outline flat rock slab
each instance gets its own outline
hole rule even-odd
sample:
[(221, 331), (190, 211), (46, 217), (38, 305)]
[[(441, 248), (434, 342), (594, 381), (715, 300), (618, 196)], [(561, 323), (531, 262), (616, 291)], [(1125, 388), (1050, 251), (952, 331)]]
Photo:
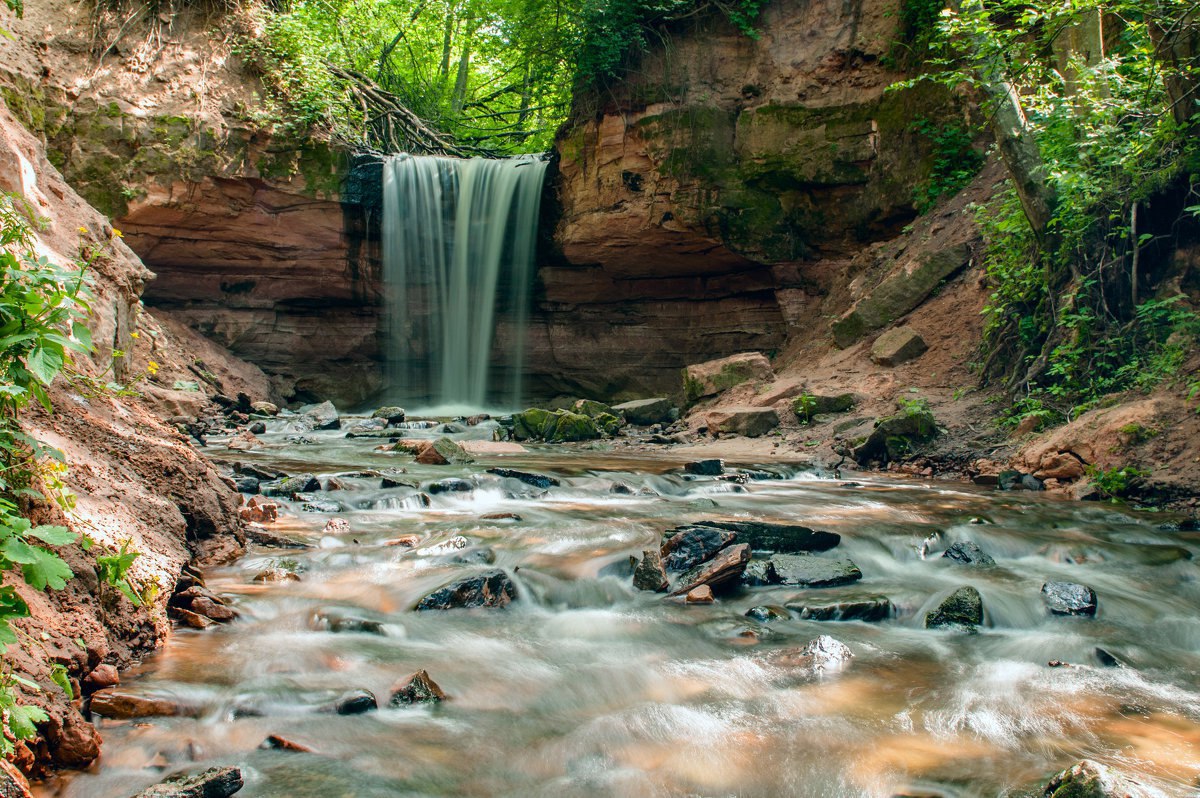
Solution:
[(928, 346), (920, 335), (910, 328), (906, 327), (899, 327), (883, 332), (871, 347), (871, 360), (879, 365), (893, 367), (917, 358), (927, 350)]
[(759, 352), (737, 354), (689, 366), (684, 369), (683, 379), (686, 399), (690, 403), (707, 396), (714, 396), (730, 388), (750, 380), (761, 379), (772, 379), (774, 375), (769, 359)]
[(154, 717), (166, 717), (190, 714), (178, 703), (171, 700), (146, 696), (125, 691), (118, 688), (107, 688), (96, 692), (92, 695), (89, 707), (91, 712), (112, 719), (130, 719)]
[(735, 541), (737, 533), (726, 530), (697, 526), (683, 529), (669, 538), (662, 546), (663, 563), (668, 571), (681, 572), (696, 567), (712, 558), (721, 550)]
[(808, 587), (829, 587), (847, 584), (860, 580), (862, 576), (861, 570), (849, 559), (829, 559), (801, 554), (783, 554), (772, 557), (771, 561), (781, 584)]
[(750, 558), (750, 547), (744, 543), (724, 548), (711, 560), (681, 575), (677, 583), (676, 589), (671, 592), (671, 596), (685, 595), (701, 585), (707, 585), (713, 589), (740, 578)]
[(876, 622), (886, 620), (894, 615), (895, 609), (891, 601), (885, 597), (872, 597), (860, 599), (850, 599), (843, 601), (828, 603), (817, 603), (807, 602), (786, 604), (787, 609), (796, 613), (799, 619), (821, 621), (853, 621)]
[(420, 600), (416, 607), (417, 611), (428, 610), (485, 607), (494, 608), (507, 606), (517, 595), (516, 588), (509, 576), (502, 570), (496, 569), (461, 579), (429, 594)]
[(661, 423), (668, 423), (674, 420), (677, 410), (669, 398), (659, 397), (627, 402), (615, 405), (612, 409), (622, 416), (628, 423), (643, 426)]
[(768, 433), (780, 425), (779, 415), (773, 408), (751, 407), (730, 407), (710, 411), (705, 417), (709, 432), (713, 431), (750, 437), (759, 437)]
[(233, 767), (210, 768), (198, 774), (173, 776), (137, 794), (132, 798), (228, 798), (242, 789), (244, 782), (240, 769)]
[(973, 629), (983, 623), (983, 608), (982, 597), (974, 587), (965, 586), (957, 589), (939, 604), (925, 619), (926, 628), (936, 628), (959, 627)]
[(784, 553), (823, 552), (834, 548), (840, 544), (841, 536), (832, 532), (814, 530), (805, 526), (797, 524), (754, 521), (742, 521), (722, 520), (720, 521), (704, 521), (703, 525), (737, 532), (739, 542), (748, 543), (754, 551), (770, 551)]
[(1055, 615), (1085, 616), (1090, 617), (1096, 614), (1098, 606), (1096, 593), (1091, 587), (1077, 583), (1065, 582), (1048, 582), (1043, 585), (1041, 590), (1044, 602), (1048, 610)]

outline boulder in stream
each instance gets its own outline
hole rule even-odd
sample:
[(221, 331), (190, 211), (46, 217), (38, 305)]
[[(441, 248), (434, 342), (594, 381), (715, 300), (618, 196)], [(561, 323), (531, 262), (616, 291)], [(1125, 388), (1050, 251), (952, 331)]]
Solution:
[(562, 485), (558, 479), (546, 475), (511, 469), (495, 467), (487, 469), (488, 473), (504, 478), (513, 479), (543, 490)]
[(781, 584), (808, 587), (829, 587), (847, 584), (860, 580), (862, 576), (861, 570), (849, 559), (830, 559), (804, 554), (782, 554), (772, 557), (771, 562)]
[(799, 524), (756, 521), (720, 520), (718, 521), (704, 521), (702, 525), (737, 532), (739, 542), (748, 543), (754, 551), (769, 551), (783, 553), (823, 552), (835, 548), (840, 544), (841, 538), (837, 533), (815, 530)]
[(779, 583), (779, 578), (771, 561), (758, 559), (750, 561), (743, 573), (742, 580), (745, 585), (753, 587), (770, 585)]
[(406, 418), (406, 412), (404, 408), (396, 406), (386, 406), (376, 409), (372, 414), (372, 418), (381, 419), (385, 420), (387, 424), (398, 424), (404, 422)]
[(973, 542), (969, 541), (955, 542), (947, 548), (942, 557), (964, 565), (983, 567), (993, 566), (996, 564), (994, 559)]
[(625, 402), (614, 406), (612, 410), (623, 417), (627, 423), (642, 426), (647, 426), (660, 423), (670, 423), (677, 417), (678, 411), (669, 398), (658, 397)]
[(925, 628), (948, 628), (959, 627), (973, 630), (983, 622), (983, 608), (982, 597), (974, 587), (964, 586), (954, 591), (925, 617)]
[(339, 414), (332, 402), (326, 401), (319, 404), (303, 407), (299, 412), (299, 421), (306, 430), (330, 430), (339, 429), (341, 425)]
[(680, 572), (693, 568), (709, 560), (725, 547), (732, 544), (737, 538), (737, 534), (731, 531), (703, 526), (684, 527), (665, 541), (662, 547), (663, 563), (668, 571)]
[(676, 584), (676, 588), (669, 594), (672, 596), (684, 595), (701, 585), (707, 585), (715, 589), (726, 584), (740, 579), (750, 558), (750, 547), (744, 543), (727, 547), (722, 550), (711, 560), (696, 567), (680, 576)]
[(89, 711), (110, 719), (127, 719), (176, 716), (188, 714), (181, 705), (172, 700), (141, 695), (114, 687), (96, 691), (91, 697)]
[(1095, 592), (1091, 587), (1077, 583), (1053, 581), (1045, 583), (1041, 589), (1044, 602), (1050, 613), (1056, 615), (1083, 616), (1091, 617), (1097, 613), (1097, 597)]
[(807, 602), (789, 603), (786, 608), (795, 612), (800, 619), (820, 621), (853, 621), (876, 622), (886, 620), (894, 614), (894, 606), (887, 597), (867, 597), (859, 599), (850, 599), (829, 603), (817, 603)]
[(1114, 772), (1110, 768), (1091, 760), (1085, 760), (1055, 775), (1047, 784), (1043, 793), (1044, 798), (1149, 798), (1160, 794), (1125, 776)]
[(441, 437), (431, 442), (426, 442), (417, 451), (415, 459), (418, 463), (430, 465), (465, 464), (473, 462), (473, 458), (456, 443), (448, 438)]
[(235, 767), (214, 767), (197, 774), (182, 774), (171, 777), (137, 794), (132, 798), (228, 798), (241, 790), (244, 784), (241, 770)]
[(633, 586), (639, 590), (655, 592), (665, 592), (670, 586), (659, 549), (649, 549), (644, 551), (642, 560), (638, 562), (633, 572)]
[(495, 569), (458, 580), (423, 597), (414, 608), (419, 611), (483, 607), (495, 608), (507, 606), (517, 595), (516, 587), (509, 576), (503, 570)]
[(391, 690), (390, 705), (394, 707), (419, 703), (435, 703), (443, 701), (448, 698), (444, 691), (432, 679), (426, 671), (422, 669), (394, 685)]
[(719, 476), (725, 473), (724, 461), (720, 459), (707, 459), (684, 464), (684, 471), (689, 474), (704, 476)]
[(425, 487), (428, 493), (434, 495), (445, 493), (465, 493), (474, 491), (474, 485), (470, 482), (466, 480), (457, 478), (449, 478), (430, 483)]
[(355, 715), (367, 713), (378, 709), (378, 703), (374, 694), (368, 690), (362, 689), (357, 689), (344, 694), (331, 703), (321, 708), (320, 711), (334, 713), (341, 715)]
[(844, 644), (829, 635), (820, 635), (798, 649), (783, 651), (775, 655), (774, 660), (782, 665), (807, 668), (817, 672), (840, 669), (854, 657), (853, 652)]

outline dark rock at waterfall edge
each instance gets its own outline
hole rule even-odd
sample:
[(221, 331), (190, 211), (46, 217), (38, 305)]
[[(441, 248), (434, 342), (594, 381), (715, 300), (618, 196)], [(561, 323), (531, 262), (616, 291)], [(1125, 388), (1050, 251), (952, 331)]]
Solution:
[(502, 570), (496, 569), (471, 576), (456, 581), (427, 595), (419, 601), (415, 608), (417, 611), (483, 607), (495, 608), (507, 606), (517, 595), (516, 587), (509, 576)]
[(662, 546), (663, 564), (667, 570), (678, 572), (693, 568), (709, 560), (725, 547), (732, 544), (737, 538), (737, 533), (731, 531), (702, 526), (695, 526), (682, 529), (666, 540)]
[(137, 794), (132, 798), (228, 798), (242, 789), (244, 782), (241, 770), (234, 767), (215, 767), (193, 775), (182, 774), (171, 777)]
[(504, 478), (514, 479), (543, 490), (562, 485), (558, 479), (540, 474), (496, 467), (487, 469), (488, 473)]
[(852, 583), (862, 578), (862, 571), (849, 559), (841, 559), (835, 560), (801, 554), (783, 554), (772, 557), (771, 561), (781, 584), (807, 587), (830, 587)]
[(473, 491), (474, 487), (472, 483), (462, 479), (452, 478), (437, 481), (429, 484), (426, 489), (428, 493), (436, 495), (436, 494), (452, 492), (469, 492)]
[(670, 585), (659, 549), (649, 549), (644, 551), (642, 560), (638, 562), (633, 572), (633, 586), (640, 590), (654, 592), (665, 592)]
[(945, 599), (925, 617), (925, 628), (963, 627), (972, 630), (983, 622), (983, 608), (982, 597), (974, 587), (966, 586), (957, 589)]
[(894, 606), (887, 597), (872, 597), (863, 599), (855, 599), (825, 604), (801, 603), (789, 603), (786, 608), (797, 613), (798, 617), (803, 620), (828, 621), (855, 621), (874, 622), (886, 620), (894, 614)]
[(1067, 582), (1048, 582), (1043, 585), (1041, 590), (1046, 607), (1053, 615), (1087, 616), (1094, 616), (1097, 611), (1097, 597), (1095, 592), (1092, 588), (1082, 584)]
[(942, 557), (964, 565), (984, 567), (996, 565), (995, 560), (972, 541), (956, 542), (947, 548)]
[(355, 715), (367, 713), (378, 709), (378, 702), (373, 693), (364, 689), (358, 689), (350, 692), (340, 697), (333, 702), (321, 708), (321, 712), (335, 713), (339, 715)]
[(739, 542), (749, 544), (754, 551), (769, 551), (789, 554), (811, 552), (823, 552), (837, 547), (840, 543), (841, 537), (836, 533), (816, 530), (797, 524), (754, 521), (706, 521), (698, 525), (733, 531), (737, 533)]
[(685, 472), (689, 474), (704, 476), (719, 476), (725, 473), (724, 465), (724, 461), (719, 459), (707, 459), (705, 460), (691, 462), (684, 465)]

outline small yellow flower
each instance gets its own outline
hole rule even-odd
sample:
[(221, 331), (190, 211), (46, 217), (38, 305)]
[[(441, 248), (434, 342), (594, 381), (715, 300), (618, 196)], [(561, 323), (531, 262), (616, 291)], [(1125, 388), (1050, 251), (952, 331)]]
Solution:
[(140, 334), (137, 332), (131, 332), (130, 334), (133, 339), (137, 339), (140, 338)]
[(123, 238), (123, 233), (118, 229), (114, 228), (112, 231), (112, 237), (117, 238)]
[(81, 226), (79, 227), (78, 228), (78, 232), (82, 234), (86, 234), (89, 230), (85, 227)]
[(147, 364), (147, 372), (152, 376), (158, 373), (159, 368), (159, 364), (153, 361), (149, 361)]

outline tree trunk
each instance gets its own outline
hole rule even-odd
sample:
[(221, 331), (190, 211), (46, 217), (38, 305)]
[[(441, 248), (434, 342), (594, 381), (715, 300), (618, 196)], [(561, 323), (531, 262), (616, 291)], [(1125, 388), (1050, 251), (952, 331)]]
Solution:
[(1197, 121), (1200, 109), (1200, 11), (1194, 5), (1168, 0), (1159, 0), (1156, 9), (1157, 15), (1150, 19), (1148, 27), (1154, 49), (1154, 57), (1162, 66), (1164, 84), (1171, 104), (1171, 113), (1177, 124), (1185, 131), (1200, 126)]
[(457, 73), (451, 105), (452, 112), (458, 115), (462, 111), (466, 96), (468, 83), (470, 62), (474, 31), (474, 23), (472, 18), (468, 17), (466, 21), (466, 30), (458, 65)]

